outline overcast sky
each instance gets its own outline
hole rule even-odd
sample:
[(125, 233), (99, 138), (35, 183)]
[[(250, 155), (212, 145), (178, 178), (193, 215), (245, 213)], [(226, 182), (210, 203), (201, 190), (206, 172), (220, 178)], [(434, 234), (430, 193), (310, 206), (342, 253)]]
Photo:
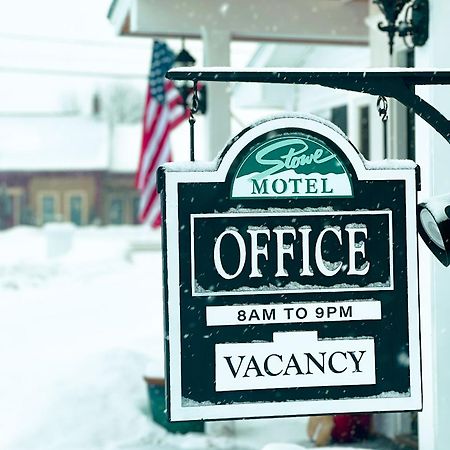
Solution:
[[(0, 0), (1, 9), (0, 24), (0, 114), (31, 112), (52, 112), (67, 109), (76, 101), (88, 102), (93, 92), (113, 83), (131, 83), (145, 92), (152, 40), (148, 39), (117, 37), (107, 18), (107, 13), (111, 0), (13, 0)], [(245, 65), (256, 48), (255, 44), (232, 44), (232, 65)], [(186, 46), (200, 64), (202, 60), (202, 46), (200, 41), (187, 41)], [(177, 52), (180, 47), (180, 41), (170, 41), (169, 45)]]
[(110, 0), (79, 0), (75, 1), (61, 0), (0, 0), (2, 4), (2, 13), (0, 17), (0, 106), (1, 114), (28, 112), (54, 112), (70, 109), (75, 102), (86, 103), (94, 91), (99, 89), (110, 81), (109, 76), (132, 75), (130, 79), (125, 78), (122, 82), (140, 83), (142, 89), (145, 89), (145, 78), (148, 68), (151, 44), (150, 40), (132, 39), (121, 39), (114, 36), (114, 31), (106, 16)]
[(1, 0), (0, 30), (4, 33), (11, 33), (38, 36), (47, 36), (72, 38), (101, 39), (113, 36), (113, 29), (109, 26), (106, 16), (110, 0), (80, 0), (74, 1), (70, 0)]

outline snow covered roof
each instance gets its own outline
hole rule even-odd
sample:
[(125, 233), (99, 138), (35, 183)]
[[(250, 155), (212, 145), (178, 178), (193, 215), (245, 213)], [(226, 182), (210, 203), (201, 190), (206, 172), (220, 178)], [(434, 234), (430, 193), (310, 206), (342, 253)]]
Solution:
[(106, 122), (87, 117), (74, 116), (15, 117), (0, 117), (0, 171), (75, 171), (94, 170), (127, 173), (134, 173), (137, 166), (140, 148), (141, 124), (125, 125), (118, 125), (114, 127), (110, 143), (108, 127)]

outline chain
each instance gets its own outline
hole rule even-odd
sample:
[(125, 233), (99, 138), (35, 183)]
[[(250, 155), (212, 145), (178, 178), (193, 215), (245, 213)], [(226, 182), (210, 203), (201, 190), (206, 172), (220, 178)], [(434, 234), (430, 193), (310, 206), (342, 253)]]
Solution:
[(194, 114), (198, 112), (199, 108), (199, 103), (198, 90), (197, 81), (194, 81), (193, 88), (192, 104), (191, 109), (191, 114)]
[(386, 122), (388, 118), (388, 102), (385, 96), (379, 96), (377, 102), (377, 109), (382, 122)]
[(383, 125), (383, 134), (384, 154), (384, 158), (387, 158), (388, 154), (388, 132), (387, 128), (388, 112), (388, 102), (385, 96), (379, 96), (377, 100), (377, 107), (378, 113), (382, 121)]
[(190, 160), (195, 162), (195, 150), (194, 127), (196, 120), (194, 114), (198, 112), (199, 106), (198, 92), (197, 85), (197, 81), (194, 81), (193, 90), (192, 102), (191, 103), (189, 120), (190, 128)]

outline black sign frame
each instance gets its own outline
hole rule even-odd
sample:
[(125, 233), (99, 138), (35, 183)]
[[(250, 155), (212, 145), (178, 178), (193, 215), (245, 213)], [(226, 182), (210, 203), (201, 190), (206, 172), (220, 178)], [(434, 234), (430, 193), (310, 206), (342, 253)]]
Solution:
[[(417, 166), (411, 162), (387, 162), (376, 164), (366, 162), (345, 136), (331, 124), (310, 117), (296, 116), (284, 116), (262, 122), (245, 130), (230, 143), (214, 163), (199, 163), (167, 164), (160, 169), (159, 182), (162, 195), (164, 272), (166, 372), (169, 417), (172, 421), (286, 416), (356, 412), (420, 410), (422, 406), (417, 261), (417, 237), (415, 217), (417, 182)], [(335, 216), (351, 214), (382, 214), (387, 208), (386, 197), (393, 186), (396, 191), (402, 185), (403, 191), (393, 197), (394, 201), (404, 200), (404, 205), (397, 210), (391, 208), (389, 223), (393, 245), (390, 260), (393, 277), (391, 285), (373, 285), (370, 290), (375, 293), (382, 306), (383, 313), (381, 329), (387, 324), (391, 334), (395, 335), (397, 324), (404, 342), (403, 353), (391, 354), (384, 364), (392, 364), (396, 357), (399, 365), (408, 366), (408, 371), (393, 371), (393, 376), (403, 373), (408, 382), (398, 391), (373, 393), (370, 389), (332, 388), (304, 388), (305, 396), (293, 387), (242, 389), (233, 384), (224, 394), (212, 395), (218, 374), (214, 371), (215, 362), (211, 359), (218, 342), (208, 343), (213, 333), (207, 323), (207, 307), (242, 304), (236, 300), (238, 295), (210, 292), (196, 293), (193, 257), (195, 251), (195, 219), (217, 216), (242, 217), (267, 215), (277, 217), (288, 214), (319, 214)], [(269, 199), (247, 200), (241, 198), (231, 199), (230, 185), (245, 151), (257, 139), (279, 130), (299, 130), (324, 140), (331, 146), (345, 164), (356, 191), (352, 199), (338, 198)], [(255, 324), (234, 324), (239, 331), (236, 343), (268, 342), (280, 331), (291, 331), (298, 326), (307, 334), (314, 330), (314, 323), (294, 325), (282, 329), (275, 323), (262, 323)], [(259, 304), (255, 299), (265, 298), (267, 304), (279, 302), (286, 304), (305, 303), (315, 291), (320, 305), (328, 303), (323, 291), (318, 294), (314, 288), (302, 292), (282, 290), (254, 296), (250, 304)], [(332, 301), (367, 300), (357, 288), (350, 286), (345, 294), (331, 290)], [(370, 195), (372, 208), (359, 207), (360, 211), (355, 210), (353, 200), (358, 196)], [(386, 307), (398, 293), (396, 289), (404, 291), (402, 311)], [(269, 330), (269, 335), (257, 331), (243, 342), (243, 330), (261, 330), (263, 326)], [(350, 338), (366, 336), (360, 327), (356, 336), (345, 327), (337, 333), (348, 332)], [(208, 197), (209, 207), (202, 206), (196, 189)], [(378, 194), (383, 208), (377, 212), (375, 199)], [(233, 332), (227, 331), (225, 343), (231, 343)], [(221, 329), (234, 330), (229, 323), (218, 325)], [(337, 210), (329, 210), (334, 201), (341, 205)], [(328, 338), (321, 327), (319, 339)], [(393, 351), (400, 351), (398, 343), (393, 346)], [(385, 369), (382, 375), (388, 378), (389, 370)], [(219, 190), (222, 183), (227, 189)], [(294, 300), (293, 293), (301, 298)], [(377, 362), (384, 357), (377, 355)], [(387, 186), (379, 192), (379, 186)], [(384, 342), (386, 350), (390, 342)], [(288, 393), (296, 391), (293, 397)]]

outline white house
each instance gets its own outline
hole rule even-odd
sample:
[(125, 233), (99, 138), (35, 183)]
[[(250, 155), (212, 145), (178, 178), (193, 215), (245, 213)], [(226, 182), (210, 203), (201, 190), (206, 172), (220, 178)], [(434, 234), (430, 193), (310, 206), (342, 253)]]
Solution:
[[(204, 46), (204, 64), (211, 66), (228, 66), (230, 57), (230, 40), (251, 40), (262, 44), (250, 64), (256, 66), (325, 67), (378, 67), (411, 65), (418, 68), (450, 68), (450, 52), (445, 49), (449, 36), (450, 1), (444, 0), (430, 0), (430, 35), (426, 44), (410, 52), (401, 42), (397, 42), (393, 58), (389, 59), (387, 37), (376, 26), (383, 18), (377, 7), (368, 0), (338, 1), (334, 0), (280, 1), (266, 0), (254, 2), (207, 0), (166, 2), (162, 0), (114, 0), (111, 6), (109, 16), (118, 34), (154, 37), (185, 37), (202, 39)], [(388, 144), (384, 149), (382, 124), (377, 113), (376, 98), (367, 96), (307, 86), (232, 86), (217, 83), (210, 86), (205, 131), (209, 159), (213, 157), (230, 136), (232, 118), (245, 125), (263, 112), (278, 110), (297, 110), (325, 116), (340, 124), (369, 159), (414, 157), (421, 167), (422, 190), (419, 194), (419, 200), (438, 194), (450, 193), (450, 145), (427, 124), (417, 117), (413, 118), (397, 102), (389, 101)], [(447, 421), (450, 414), (450, 388), (448, 377), (450, 356), (448, 284), (448, 271), (435, 260), (424, 246), (419, 245), (424, 409), (419, 415), (419, 446), (427, 450), (440, 450), (448, 447)], [(449, 118), (450, 114), (450, 87), (422, 86), (416, 91)]]

